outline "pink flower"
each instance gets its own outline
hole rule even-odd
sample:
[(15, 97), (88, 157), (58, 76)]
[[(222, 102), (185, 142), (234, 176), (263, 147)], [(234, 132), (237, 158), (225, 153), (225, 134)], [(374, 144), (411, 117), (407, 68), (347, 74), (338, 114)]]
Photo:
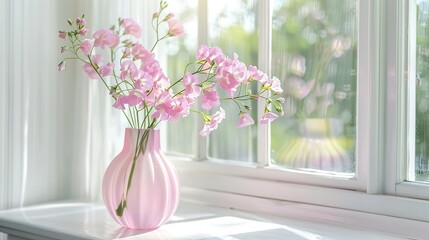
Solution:
[(206, 60), (209, 64), (213, 61), (219, 66), (225, 61), (226, 57), (223, 53), (221, 49), (217, 47), (214, 47), (212, 48), (205, 45), (200, 45), (200, 46), (197, 51), (196, 56), (198, 59), (202, 60)]
[(169, 28), (169, 32), (168, 32), (170, 36), (179, 36), (179, 37), (183, 35), (184, 30), (183, 26), (181, 22), (175, 18), (172, 18), (167, 21)]
[(281, 84), (279, 79), (276, 77), (272, 77), (274, 78), (270, 79), (267, 83), (269, 87), (269, 89), (273, 91), (275, 95), (276, 94), (281, 94), (283, 91), (282, 87), (281, 89)]
[(86, 36), (88, 32), (88, 29), (86, 28), (82, 28), (79, 32), (80, 35), (82, 36)]
[(209, 86), (203, 89), (203, 94), (201, 97), (202, 107), (207, 110), (209, 110), (212, 108), (220, 105), (219, 97), (219, 93), (217, 92), (215, 88), (216, 84), (214, 83)]
[(134, 58), (141, 60), (142, 63), (140, 67), (140, 71), (148, 73), (152, 78), (155, 86), (157, 88), (165, 89), (169, 87), (170, 83), (170, 81), (163, 72), (162, 68), (161, 68), (159, 63), (155, 58), (154, 53), (151, 52), (146, 49), (143, 45), (139, 44), (135, 44), (132, 49), (132, 53), (134, 56)]
[(209, 52), (210, 48), (208, 46), (203, 44), (204, 45), (200, 45), (197, 51), (196, 56), (197, 58), (202, 60), (206, 60), (210, 58), (210, 50)]
[(183, 86), (185, 87), (184, 95), (188, 100), (189, 103), (192, 104), (194, 103), (196, 98), (201, 94), (201, 87), (197, 85), (199, 82), (199, 78), (194, 75), (190, 74), (192, 73), (187, 72), (184, 77), (182, 81)]
[(138, 23), (133, 20), (129, 18), (127, 18), (123, 20), (121, 25), (125, 28), (124, 33), (128, 35), (131, 35), (137, 38), (140, 38), (141, 36), (141, 29)]
[[(89, 78), (94, 79), (98, 79), (98, 77), (99, 77), (97, 73), (94, 69), (92, 65), (85, 63), (83, 64), (83, 68), (86, 74), (87, 74)], [(96, 54), (91, 57), (92, 63), (97, 66), (101, 62), (102, 58), (102, 56)]]
[(112, 71), (114, 66), (113, 63), (108, 63), (107, 65), (103, 66), (101, 66), (98, 70), (101, 75), (102, 76), (104, 77), (110, 75)]
[(93, 34), (93, 38), (95, 39), (94, 44), (97, 47), (99, 47), (103, 49), (107, 47), (111, 48), (115, 48), (119, 43), (119, 36), (113, 33), (111, 30), (107, 29), (100, 29)]
[(277, 116), (276, 114), (271, 112), (267, 112), (266, 114), (265, 112), (260, 121), (261, 124), (266, 124), (270, 122), (271, 122), (277, 118), (278, 118), (278, 114)]
[(262, 84), (268, 81), (268, 75), (259, 70), (255, 66), (249, 65), (248, 70), (249, 72), (251, 77), (256, 80), (262, 83)]
[(167, 111), (170, 107), (171, 109), (172, 101), (172, 97), (170, 92), (162, 92), (156, 100), (155, 104), (154, 106), (157, 111), (156, 112), (152, 114), (152, 118), (157, 118), (161, 120), (168, 120), (168, 115)]
[(219, 66), (225, 61), (226, 57), (223, 53), (221, 49), (217, 47), (213, 47), (209, 49), (209, 54), (210, 60), (209, 62), (213, 61)]
[(129, 77), (134, 80), (138, 74), (139, 73), (137, 67), (133, 61), (128, 59), (124, 61), (122, 61), (120, 71), (121, 71), (120, 75), (120, 79), (123, 80), (127, 77)]
[(174, 121), (178, 120), (181, 116), (187, 116), (189, 113), (189, 105), (187, 101), (184, 97), (172, 98), (172, 96), (170, 92), (163, 92), (158, 98), (155, 104), (155, 108), (157, 111), (151, 115), (153, 116), (151, 117), (156, 118), (162, 120), (170, 120)]
[(147, 73), (146, 72), (142, 72), (142, 76), (137, 80), (136, 80), (134, 84), (134, 88), (142, 92), (145, 92), (149, 90), (153, 87), (153, 80), (151, 76)]
[(166, 110), (169, 116), (169, 120), (176, 121), (182, 116), (184, 117), (188, 115), (189, 115), (189, 111), (190, 107), (188, 101), (182, 96), (175, 99), (173, 99), (171, 107), (167, 109)]
[(118, 109), (123, 110), (125, 109), (125, 105), (127, 105), (130, 107), (135, 106), (141, 103), (142, 101), (137, 92), (133, 91), (131, 91), (128, 96), (122, 95), (117, 95), (117, 97), (116, 102), (112, 106)]
[(140, 70), (149, 74), (152, 78), (154, 82), (155, 88), (164, 89), (168, 88), (170, 85), (170, 81), (167, 77), (163, 72), (162, 68), (160, 66), (159, 62), (154, 58), (147, 56), (145, 56), (146, 60), (142, 60), (142, 65), (140, 66)]
[(220, 68), (217, 75), (219, 79), (219, 86), (223, 89), (228, 93), (230, 97), (233, 97), (237, 89), (237, 88), (240, 84), (240, 83), (235, 77), (233, 73), (230, 72), (232, 71), (225, 71), (225, 68)]
[(202, 136), (206, 136), (209, 135), (212, 130), (211, 130), (209, 125), (207, 124), (206, 123), (203, 127), (203, 129), (198, 133)]
[(240, 114), (240, 118), (238, 123), (237, 128), (241, 128), (247, 126), (252, 125), (254, 124), (254, 120), (252, 118), (249, 114), (245, 112), (241, 112)]
[(58, 38), (65, 39), (67, 34), (65, 31), (60, 31), (62, 30), (58, 31), (59, 36), (60, 37)]
[(76, 23), (80, 26), (85, 26), (86, 24), (86, 20), (82, 18), (77, 17), (79, 18), (76, 19)]
[(82, 41), (80, 47), (81, 51), (86, 55), (88, 55), (90, 52), (93, 46), (94, 40), (92, 39), (86, 39)]
[(237, 89), (236, 88), (242, 83), (246, 83), (249, 78), (249, 73), (244, 63), (238, 61), (238, 55), (234, 53), (234, 58), (233, 60), (226, 58), (223, 64), (218, 70), (216, 76), (219, 80), (219, 86), (227, 92), (228, 92), (231, 97), (233, 96)]
[(218, 110), (210, 119), (210, 121), (206, 122), (203, 128), (200, 132), (199, 134), (202, 136), (206, 136), (211, 132), (216, 129), (217, 129), (219, 123), (221, 123), (224, 118), (225, 120), (225, 112), (221, 107), (219, 112)]
[(153, 53), (146, 49), (143, 45), (139, 44), (135, 44), (132, 48), (132, 51), (131, 51), (135, 58), (141, 60), (144, 64), (144, 62), (149, 61), (153, 59), (154, 59), (154, 53)]

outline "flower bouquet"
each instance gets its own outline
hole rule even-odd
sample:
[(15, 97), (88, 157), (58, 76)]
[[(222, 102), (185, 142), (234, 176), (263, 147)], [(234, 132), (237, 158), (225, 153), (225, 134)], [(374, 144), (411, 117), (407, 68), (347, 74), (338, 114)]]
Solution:
[[(254, 124), (254, 119), (246, 112), (250, 109), (244, 102), (250, 100), (263, 100), (265, 104), (265, 112), (259, 122), (265, 124), (277, 118), (279, 114), (283, 114), (282, 104), (285, 99), (278, 96), (282, 91), (279, 80), (275, 77), (270, 78), (254, 66), (247, 66), (239, 60), (237, 53), (231, 58), (225, 55), (220, 48), (201, 45), (196, 53), (196, 61), (186, 65), (182, 76), (168, 78), (155, 56), (155, 49), (161, 41), (171, 37), (181, 37), (185, 34), (181, 23), (172, 13), (164, 14), (168, 4), (164, 1), (160, 1), (159, 10), (152, 15), (152, 27), (157, 39), (149, 49), (138, 41), (143, 31), (138, 23), (129, 18), (119, 18), (116, 26), (100, 29), (89, 35), (84, 16), (77, 18), (75, 22), (68, 20), (71, 31), (59, 31), (59, 38), (69, 41), (61, 49), (61, 53), (69, 53), (57, 66), (61, 72), (69, 61), (76, 60), (83, 64), (83, 69), (90, 79), (98, 80), (106, 87), (106, 91), (112, 98), (113, 107), (122, 112), (131, 127), (126, 132), (124, 150), (114, 159), (107, 169), (103, 181), (103, 197), (107, 207), (113, 218), (123, 226), (141, 229), (155, 229), (165, 222), (175, 210), (178, 200), (178, 181), (176, 172), (159, 149), (159, 132), (155, 129), (161, 121), (175, 121), (192, 113), (200, 114), (204, 123), (199, 135), (206, 136), (216, 129), (226, 116), (225, 111), (220, 107), (222, 101), (232, 101), (236, 103), (240, 118), (237, 127), (242, 127)], [(259, 84), (258, 92), (252, 92), (251, 84)], [(228, 94), (226, 98), (220, 98), (219, 91), (224, 91)], [(153, 198), (143, 200), (138, 197)], [(201, 102), (201, 109), (196, 103)]]

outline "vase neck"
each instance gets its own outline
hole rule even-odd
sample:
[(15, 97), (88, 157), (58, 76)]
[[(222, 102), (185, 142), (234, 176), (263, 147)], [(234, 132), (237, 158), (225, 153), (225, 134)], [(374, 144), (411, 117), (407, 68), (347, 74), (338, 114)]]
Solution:
[(125, 133), (125, 137), (124, 148), (128, 147), (134, 150), (138, 143), (137, 142), (141, 140), (144, 136), (148, 137), (146, 150), (150, 150), (151, 151), (156, 150), (160, 150), (160, 131), (157, 129), (138, 129), (126, 128)]

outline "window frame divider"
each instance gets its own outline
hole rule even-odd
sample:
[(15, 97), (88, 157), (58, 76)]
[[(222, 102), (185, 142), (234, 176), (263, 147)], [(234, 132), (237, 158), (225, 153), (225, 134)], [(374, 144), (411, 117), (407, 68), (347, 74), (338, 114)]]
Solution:
[[(198, 10), (197, 14), (198, 24), (198, 47), (202, 44), (207, 44), (208, 40), (208, 5), (207, 0), (198, 0)], [(208, 137), (204, 137), (200, 136), (198, 131), (196, 131), (196, 139), (198, 139), (197, 146), (196, 161), (202, 161), (208, 159)], [(203, 121), (197, 121), (196, 124), (197, 129), (203, 129), (204, 124)], [(198, 103), (198, 110), (203, 111), (201, 103)]]
[[(258, 21), (258, 29), (257, 27), (258, 35), (258, 68), (262, 71), (266, 73), (269, 77), (271, 76), (272, 40), (272, 0), (268, 0), (264, 1), (259, 0), (257, 3), (258, 5)], [(259, 121), (264, 113), (265, 105), (265, 100), (260, 98), (258, 101), (258, 116), (257, 123), (258, 127), (257, 144), (257, 163), (261, 166), (269, 166), (271, 157), (270, 154), (271, 141), (270, 140), (270, 124), (260, 124)], [(264, 93), (265, 97), (268, 97), (268, 93)]]

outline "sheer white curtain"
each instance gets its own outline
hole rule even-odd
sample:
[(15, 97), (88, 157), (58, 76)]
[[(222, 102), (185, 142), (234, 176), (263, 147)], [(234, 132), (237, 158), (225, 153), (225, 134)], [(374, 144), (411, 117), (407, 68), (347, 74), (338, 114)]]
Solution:
[[(110, 161), (120, 150), (122, 146), (123, 130), (126, 124), (119, 112), (111, 108), (112, 102), (100, 82), (88, 79), (82, 72), (80, 64), (69, 62), (65, 71), (60, 73), (56, 67), (61, 58), (59, 49), (64, 43), (58, 39), (57, 30), (67, 28), (66, 18), (72, 19), (85, 13), (90, 30), (102, 27), (110, 27), (120, 17), (132, 17), (142, 24), (144, 31), (149, 28), (151, 12), (157, 7), (157, 2), (132, 0), (125, 1), (107, 0), (85, 1), (65, 0), (61, 1), (51, 0), (26, 1), (22, 0), (0, 0), (0, 97), (0, 209), (16, 207), (50, 201), (66, 199), (99, 200), (101, 195), (100, 186), (103, 172)], [(144, 33), (143, 40), (152, 41), (146, 37)]]

